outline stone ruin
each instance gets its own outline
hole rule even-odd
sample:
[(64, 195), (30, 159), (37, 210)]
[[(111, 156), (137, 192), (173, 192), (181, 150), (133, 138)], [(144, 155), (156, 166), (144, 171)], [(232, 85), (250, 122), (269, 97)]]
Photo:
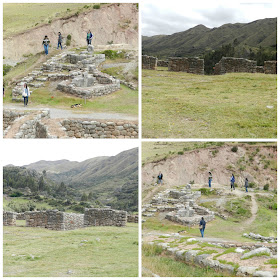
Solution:
[(142, 211), (144, 217), (152, 217), (154, 212), (168, 212), (165, 216), (165, 218), (173, 222), (178, 223), (184, 225), (191, 226), (199, 224), (202, 216), (203, 216), (206, 222), (212, 221), (215, 217), (213, 212), (206, 208), (201, 206), (198, 206), (195, 201), (202, 195), (200, 191), (191, 192), (191, 187), (189, 184), (182, 190), (168, 190), (161, 192), (154, 196), (150, 204), (144, 206)]
[(250, 73), (256, 73), (257, 62), (255, 61), (242, 58), (227, 57), (223, 57), (219, 62), (215, 64), (215, 68), (214, 73), (216, 75), (220, 75), (228, 73), (238, 72), (239, 73), (243, 72)]
[(155, 57), (144, 55), (142, 55), (142, 69), (155, 70), (157, 69), (157, 65), (158, 59)]
[(138, 215), (127, 214), (127, 222), (132, 223), (138, 223)]
[(126, 226), (127, 218), (127, 212), (123, 211), (115, 210), (107, 208), (90, 208), (85, 210), (84, 214), (69, 213), (63, 212), (57, 210), (35, 211), (28, 211), (23, 214), (19, 213), (3, 211), (3, 226), (16, 226), (16, 219), (22, 219), (26, 221), (26, 227), (37, 227), (44, 228), (52, 230), (72, 230), (85, 227), (94, 226), (117, 226), (122, 227)]
[(70, 51), (64, 52), (52, 57), (40, 67), (30, 73), (25, 77), (19, 81), (16, 82), (16, 85), (12, 91), (13, 101), (22, 101), (22, 91), (24, 83), (27, 83), (31, 91), (37, 88), (44, 87), (46, 82), (51, 81), (58, 81), (57, 89), (64, 92), (83, 98), (91, 98), (94, 96), (98, 96), (112, 93), (120, 89), (120, 81), (98, 70), (97, 68), (99, 64), (105, 61), (105, 54), (94, 54), (92, 49), (88, 47), (88, 50), (82, 51), (78, 54), (74, 51)]
[(204, 61), (203, 59), (195, 58), (189, 58), (175, 57), (171, 57), (170, 59), (169, 57), (168, 70), (170, 71), (181, 72), (185, 72), (195, 74), (204, 75)]
[(264, 73), (267, 74), (277, 74), (277, 61), (265, 61), (264, 64)]
[(106, 208), (92, 208), (88, 209), (85, 209), (84, 220), (84, 225), (87, 226), (117, 226), (121, 227), (126, 226), (127, 218), (127, 213), (126, 211), (122, 211), (114, 210)]
[(168, 61), (162, 60), (158, 60), (157, 65), (159, 67), (168, 67), (169, 63)]

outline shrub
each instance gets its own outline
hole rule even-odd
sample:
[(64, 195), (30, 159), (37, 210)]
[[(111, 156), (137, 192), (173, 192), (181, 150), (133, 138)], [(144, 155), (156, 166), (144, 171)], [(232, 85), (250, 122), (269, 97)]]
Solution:
[(50, 25), (52, 22), (51, 18), (48, 22)]
[(93, 9), (100, 9), (100, 4), (95, 4), (94, 6), (93, 4)]
[(71, 40), (66, 40), (66, 46), (70, 46), (71, 42)]
[(183, 155), (185, 153), (183, 151), (179, 151), (178, 154), (179, 155)]
[(3, 76), (4, 76), (11, 70), (12, 66), (10, 65), (4, 64), (3, 67)]
[(263, 188), (263, 190), (268, 191), (269, 189), (269, 184), (265, 184)]
[(67, 40), (71, 40), (72, 38), (70, 34), (67, 35)]
[(19, 192), (20, 191), (16, 191), (14, 192), (9, 196), (12, 197), (19, 197), (23, 196), (23, 193)]
[(231, 151), (236, 153), (238, 151), (238, 147), (237, 146), (233, 146), (231, 149)]
[(200, 190), (202, 195), (206, 195), (206, 196), (210, 195), (211, 191), (210, 189), (206, 188), (201, 188), (200, 187), (199, 192)]

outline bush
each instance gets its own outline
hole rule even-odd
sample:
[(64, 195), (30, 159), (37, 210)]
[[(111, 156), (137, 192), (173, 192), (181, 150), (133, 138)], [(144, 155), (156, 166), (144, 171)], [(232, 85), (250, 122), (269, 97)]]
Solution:
[(181, 151), (180, 152), (179, 150), (178, 155), (183, 155), (185, 153)]
[(4, 76), (11, 70), (12, 66), (10, 65), (4, 64), (3, 67), (3, 76)]
[(72, 38), (70, 34), (67, 35), (67, 40), (71, 40)]
[(207, 196), (211, 194), (211, 190), (208, 188), (201, 188), (200, 187), (199, 192), (200, 190), (202, 195), (206, 195)]
[(93, 4), (93, 9), (100, 9), (100, 4), (95, 4), (94, 6)]
[(265, 184), (263, 188), (263, 190), (268, 191), (269, 189), (269, 184)]
[(238, 147), (237, 146), (233, 146), (231, 150), (231, 151), (236, 153), (238, 151)]
[(250, 182), (248, 186), (250, 188), (251, 188), (255, 187), (255, 183), (254, 182)]
[(66, 46), (70, 46), (71, 42), (71, 40), (66, 40)]
[(16, 191), (14, 192), (9, 196), (12, 197), (19, 197), (23, 196), (23, 193), (19, 192), (20, 191)]

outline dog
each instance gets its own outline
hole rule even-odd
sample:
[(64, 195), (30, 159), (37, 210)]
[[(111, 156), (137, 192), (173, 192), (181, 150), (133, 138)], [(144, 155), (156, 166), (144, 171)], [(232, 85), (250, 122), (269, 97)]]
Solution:
[(73, 104), (75, 105), (71, 105), (71, 109), (72, 108), (82, 107), (82, 104)]

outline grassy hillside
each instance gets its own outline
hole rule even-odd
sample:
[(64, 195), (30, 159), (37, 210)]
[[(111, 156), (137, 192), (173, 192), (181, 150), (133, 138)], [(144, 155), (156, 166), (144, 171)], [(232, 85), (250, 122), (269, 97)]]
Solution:
[[(242, 73), (234, 73), (217, 76), (202, 76), (179, 72), (170, 72), (165, 69), (161, 71), (145, 70), (142, 71), (142, 136), (146, 138), (276, 138), (277, 76), (273, 75)], [(270, 109), (266, 106), (274, 106)]]
[(4, 38), (26, 30), (34, 28), (39, 26), (43, 24), (51, 23), (51, 21), (57, 18), (61, 18), (70, 16), (87, 10), (92, 9), (95, 4), (91, 3), (18, 3), (14, 4), (8, 3), (3, 4), (3, 26)]
[(270, 18), (266, 19), (258, 20), (246, 24), (242, 23), (230, 24), (225, 24), (217, 28), (208, 28), (202, 25), (199, 25), (182, 32), (175, 33), (171, 35), (164, 35), (148, 37), (147, 36), (142, 38), (143, 54), (153, 55), (159, 57), (182, 56), (197, 56), (202, 54), (206, 51), (215, 50), (224, 45), (231, 43), (238, 47), (239, 49), (251, 47), (273, 47), (276, 51), (277, 39), (276, 33), (277, 22), (277, 18)]
[(15, 277), (65, 277), (69, 276), (76, 277), (138, 277), (138, 224), (129, 224), (124, 228), (110, 227), (93, 227), (68, 231), (55, 231), (37, 228), (13, 227), (4, 227), (3, 258), (4, 276)]

